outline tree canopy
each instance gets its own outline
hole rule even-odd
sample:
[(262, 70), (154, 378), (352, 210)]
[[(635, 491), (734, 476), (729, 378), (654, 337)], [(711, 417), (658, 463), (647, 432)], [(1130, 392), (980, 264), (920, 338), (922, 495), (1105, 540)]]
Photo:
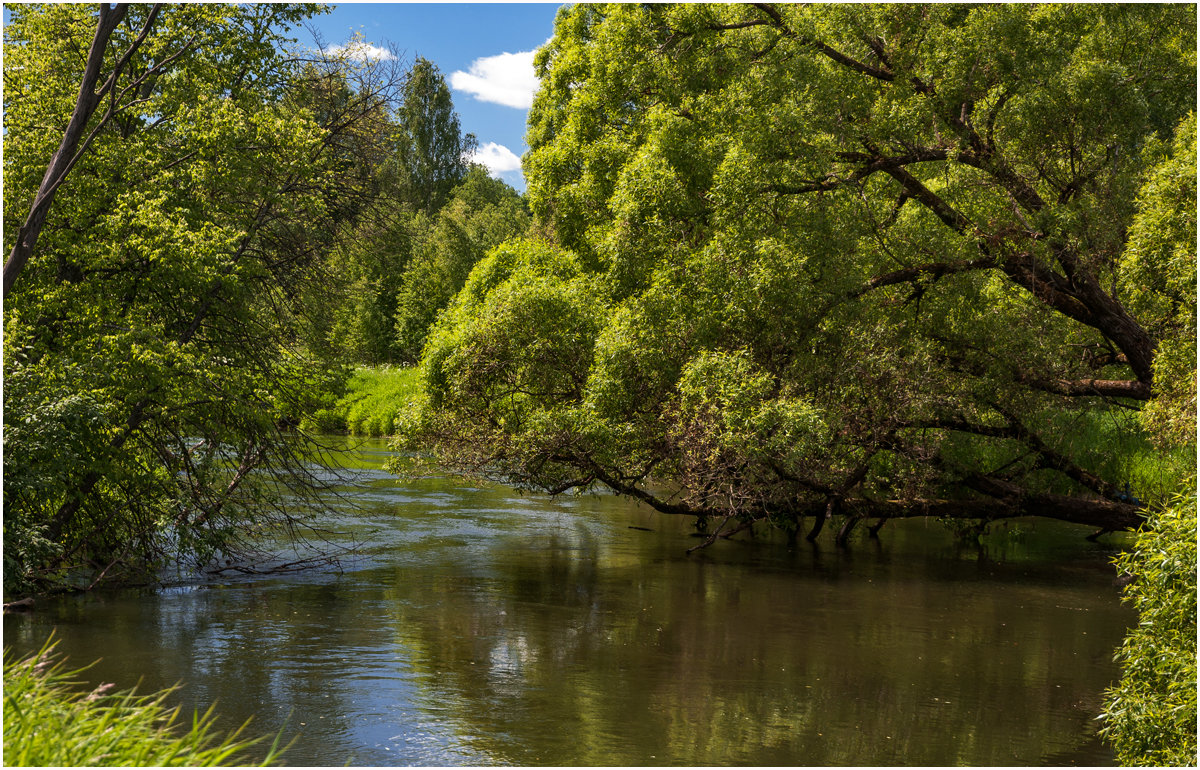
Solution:
[(307, 333), (313, 347), (350, 363), (372, 365), (411, 364), (419, 359), (428, 328), (465, 281), (468, 271), (491, 247), (524, 233), (529, 218), (521, 195), (501, 181), (489, 178), (484, 167), (470, 162), (476, 145), (473, 135), (462, 135), (450, 92), (437, 66), (420, 56), (405, 75), (399, 102), (387, 121), (386, 134), (391, 153), (371, 177), (380, 194), (350, 235), (342, 240), (330, 256), (330, 281), (313, 288), (313, 303), (329, 307), (323, 321)]
[(465, 176), (476, 142), (474, 135), (462, 135), (458, 117), (453, 108), (451, 93), (437, 66), (422, 57), (418, 57), (407, 78), (398, 112), (399, 141), (397, 146), (400, 164), (407, 189), (407, 197), (422, 210), (437, 210), (450, 192)]
[[(713, 537), (766, 520), (793, 532), (810, 516), (812, 538), (834, 514), (844, 514), (839, 539), (862, 519), (925, 515), (986, 520), (1036, 513), (1112, 530), (1138, 526), (1138, 499), (1163, 494), (1194, 470), (1194, 453), (1169, 447), (1192, 443), (1195, 363), (1195, 23), (1189, 6), (959, 5), (582, 5), (560, 10), (554, 38), (535, 58), (542, 85), (531, 112), (525, 168), (538, 241), (509, 245), (480, 263), (430, 339), (423, 362), (428, 400), (407, 418), (406, 445), (431, 450), (442, 465), (552, 491), (599, 484), (668, 512), (721, 521)], [(1174, 467), (1155, 476), (1130, 459), (1157, 451)]]
[[(319, 277), (330, 245), (373, 198), (369, 171), (378, 158), (377, 125), (401, 83), (389, 72), (290, 51), (286, 31), (316, 8), (290, 5), (183, 5), (103, 7), (55, 4), (14, 6), (5, 29), (4, 246), (14, 253), (50, 181), (56, 190), (35, 243), (17, 270), (6, 269), (4, 372), (5, 590), (145, 579), (168, 558), (204, 563), (253, 539), (272, 518), (294, 523), (302, 507), (278, 507), (283, 495), (306, 501), (320, 485), (305, 454), (303, 437), (285, 430), (345, 375), (299, 345), (303, 286)], [(83, 124), (68, 165), (57, 164), (65, 146), (63, 126)]]
[(426, 209), (424, 203), (414, 204), (397, 191), (397, 198), (385, 193), (360, 222), (355, 232), (334, 250), (331, 261), (332, 282), (312, 288), (333, 305), (313, 345), (327, 348), (333, 356), (358, 364), (412, 364), (419, 360), (429, 328), (465, 282), (472, 267), (494, 246), (524, 233), (530, 220), (522, 197), (504, 182), (489, 177), (483, 166), (473, 165), (440, 206)]

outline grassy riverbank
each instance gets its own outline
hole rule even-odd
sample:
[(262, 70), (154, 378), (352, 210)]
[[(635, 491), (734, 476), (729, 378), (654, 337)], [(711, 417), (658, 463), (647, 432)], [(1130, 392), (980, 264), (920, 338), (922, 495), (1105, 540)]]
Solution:
[(304, 424), (305, 429), (328, 433), (346, 432), (353, 435), (370, 436), (388, 436), (394, 432), (395, 417), (398, 409), (417, 393), (419, 373), (417, 369), (388, 367), (358, 369), (348, 382), (346, 394), (331, 408), (319, 411), (312, 420)]
[[(56, 660), (48, 648), (38, 654), (19, 660), (12, 660), (6, 651), (4, 658), (3, 760), (5, 766), (216, 766), (245, 765), (249, 760), (245, 750), (260, 741), (241, 738), (244, 727), (224, 737), (213, 729), (213, 711), (180, 721), (179, 712), (164, 705), (170, 690), (142, 697), (131, 691), (105, 692), (105, 685), (90, 693), (77, 692), (73, 685), (79, 672), (65, 670), (61, 660)], [(261, 764), (273, 764), (279, 757), (278, 740)]]

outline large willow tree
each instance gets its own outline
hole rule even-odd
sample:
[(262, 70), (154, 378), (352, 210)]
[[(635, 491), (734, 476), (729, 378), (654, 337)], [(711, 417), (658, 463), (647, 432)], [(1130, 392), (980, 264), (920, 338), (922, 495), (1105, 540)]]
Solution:
[(380, 159), (380, 129), (402, 83), (395, 73), (312, 56), (300, 63), (285, 33), (316, 8), (290, 5), (51, 5), (14, 5), (4, 32), (4, 275), (4, 567), (6, 592), (152, 578), (165, 559), (186, 558), (202, 565), (216, 554), (233, 554), (273, 520), (293, 521), (299, 506), (277, 507), (283, 496), (309, 497), (320, 481), (308, 472), (302, 439), (285, 428), (315, 406), (313, 394), (341, 375), (297, 345), (305, 287), (320, 277), (325, 254), (342, 230), (372, 198), (370, 178)]
[(1112, 530), (1138, 525), (1136, 498), (1167, 491), (1171, 472), (1141, 475), (1130, 457), (1193, 440), (1195, 318), (1195, 20), (1191, 6), (933, 5), (580, 5), (560, 11), (555, 36), (535, 59), (542, 85), (530, 116), (529, 199), (544, 241), (508, 246), (481, 263), (425, 350), (428, 402), (411, 415), (407, 434), (412, 447), (431, 448), (444, 465), (555, 492), (599, 483), (666, 512), (722, 522), (713, 537), (764, 520), (814, 536), (828, 519), (842, 517), (841, 538), (858, 522), (918, 515), (987, 520), (1034, 513)]

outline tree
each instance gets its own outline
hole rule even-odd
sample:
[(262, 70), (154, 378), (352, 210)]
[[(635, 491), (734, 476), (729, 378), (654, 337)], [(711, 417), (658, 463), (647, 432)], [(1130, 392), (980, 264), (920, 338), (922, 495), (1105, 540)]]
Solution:
[[(1115, 748), (1118, 761), (1127, 766), (1179, 766), (1196, 764), (1196, 537), (1195, 471), (1178, 479), (1179, 487), (1189, 491), (1152, 506), (1130, 549), (1120, 556), (1117, 568), (1131, 579), (1124, 588), (1125, 599), (1138, 611), (1139, 619), (1116, 654), (1124, 669), (1120, 682), (1106, 692), (1103, 735)], [(1120, 265), (1122, 284), (1130, 303), (1159, 340), (1154, 363), (1156, 397), (1138, 415), (1156, 445), (1164, 451), (1180, 446), (1195, 453), (1196, 329), (1195, 325), (1196, 223), (1195, 115), (1180, 126), (1173, 146), (1151, 148), (1158, 158), (1138, 196), (1138, 215), (1130, 228), (1129, 245)]]
[(419, 56), (409, 74), (398, 115), (399, 133), (397, 148), (401, 171), (406, 183), (406, 199), (419, 210), (436, 211), (444, 202), (449, 193), (464, 177), (468, 168), (468, 159), (475, 147), (474, 135), (462, 136), (458, 116), (454, 111), (450, 91), (436, 65)]
[(396, 344), (399, 360), (409, 364), (419, 361), (428, 331), (441, 311), (447, 307), (466, 281), (471, 270), (489, 250), (509, 239), (523, 236), (528, 226), (528, 215), (520, 196), (503, 181), (490, 178), (485, 168), (475, 165), (433, 218), (419, 220), (424, 226), (413, 230), (414, 246), (412, 257), (400, 278), (400, 288), (397, 294), (394, 323)]
[[(1195, 348), (1193, 277), (1145, 284), (1131, 234), (1145, 209), (1137, 194), (1174, 138), (1195, 132), (1195, 25), (1189, 9), (1170, 6), (753, 6), (580, 5), (560, 11), (555, 36), (535, 60), (543, 84), (531, 113), (526, 171), (536, 227), (562, 252), (554, 259), (529, 246), (510, 254), (508, 273), (482, 262), (432, 336), (423, 362), (429, 401), (408, 423), (408, 442), (433, 449), (441, 464), (551, 491), (601, 484), (667, 512), (720, 522), (709, 541), (766, 520), (794, 534), (807, 517), (814, 539), (827, 521), (841, 514), (840, 542), (863, 520), (929, 515), (986, 521), (1034, 513), (1106, 530), (1136, 528), (1142, 517), (1134, 498), (1170, 493), (1128, 458), (1151, 449), (1135, 415), (1161, 397), (1164, 339)], [(526, 256), (573, 266), (530, 277)], [(1186, 450), (1169, 456), (1183, 478), (1195, 467)], [(1190, 276), (1183, 249), (1178, 276)], [(541, 333), (518, 325), (545, 322)]]
[[(155, 579), (157, 568), (177, 557), (201, 566), (220, 553), (232, 559), (277, 521), (294, 526), (322, 483), (311, 471), (311, 446), (286, 426), (320, 404), (315, 394), (340, 382), (343, 371), (311, 356), (297, 343), (303, 287), (320, 277), (323, 255), (374, 194), (364, 179), (370, 148), (349, 135), (365, 136), (399, 84), (358, 80), (336, 116), (316, 114), (311, 88), (333, 70), (353, 75), (343, 62), (315, 60), (308, 74), (287, 50), (286, 30), (315, 9), (308, 6), (173, 5), (98, 11), (81, 5), (14, 6), (5, 33), (5, 249), (27, 244), (29, 255), (5, 300), (4, 409), (5, 590), (90, 587), (103, 581)], [(77, 109), (94, 83), (90, 47), (104, 54), (103, 112)], [(46, 172), (67, 144), (60, 127), (85, 122), (67, 174)], [(21, 222), (45, 197), (46, 179), (57, 187), (35, 244)], [(299, 500), (282, 508), (285, 494)]]
[[(374, 365), (412, 362), (419, 354), (425, 331), (437, 310), (444, 306), (463, 281), (467, 271), (497, 239), (478, 241), (477, 225), (463, 232), (459, 219), (494, 218), (498, 215), (466, 210), (473, 206), (494, 207), (496, 202), (476, 191), (489, 186), (468, 174), (475, 138), (462, 136), (449, 91), (436, 66), (420, 57), (405, 75), (402, 104), (389, 119), (387, 141), (391, 151), (375, 176), (381, 194), (375, 205), (362, 217), (357, 232), (331, 254), (332, 274), (338, 279), (335, 291), (322, 287), (322, 295), (336, 294), (339, 298), (313, 348), (325, 348), (349, 362)], [(453, 196), (462, 199), (451, 212), (442, 212)]]
[(356, 231), (330, 252), (330, 271), (335, 283), (314, 290), (319, 296), (332, 299), (328, 322), (321, 330), (323, 338), (316, 345), (328, 347), (332, 354), (349, 364), (379, 365), (396, 363), (399, 359), (395, 338), (395, 318), (402, 277), (411, 259), (417, 234), (424, 227), (425, 215), (404, 208), (389, 196), (384, 196), (360, 221)]

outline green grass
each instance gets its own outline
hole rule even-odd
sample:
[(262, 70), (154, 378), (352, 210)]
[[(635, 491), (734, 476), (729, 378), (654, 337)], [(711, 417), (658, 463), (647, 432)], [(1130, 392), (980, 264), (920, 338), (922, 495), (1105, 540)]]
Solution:
[[(1181, 486), (1190, 487), (1195, 475), (1196, 456), (1193, 447), (1164, 448), (1155, 446), (1147, 432), (1140, 424), (1137, 413), (1113, 407), (1060, 412), (1047, 411), (1026, 419), (1027, 424), (1053, 449), (1069, 458), (1077, 464), (1123, 489), (1127, 484), (1131, 494), (1147, 504), (1161, 503), (1180, 491)], [(1034, 458), (1019, 441), (1004, 439), (990, 439), (953, 433), (941, 448), (943, 456), (961, 467), (987, 469), (1006, 468), (1012, 465), (1029, 464)], [(1079, 487), (1057, 471), (1042, 470), (1033, 472), (1024, 482), (1031, 490), (1069, 494), (1078, 493)]]
[(415, 368), (359, 368), (348, 382), (347, 392), (332, 408), (319, 411), (312, 420), (303, 424), (304, 429), (327, 433), (342, 432), (365, 436), (389, 436), (394, 432), (395, 418), (400, 407), (416, 394), (419, 384), (419, 371)]
[[(226, 736), (214, 731), (212, 710), (188, 720), (179, 720), (179, 710), (164, 705), (170, 690), (142, 697), (131, 690), (105, 694), (104, 686), (87, 694), (76, 689), (79, 670), (66, 672), (49, 645), (36, 654), (14, 661), (4, 652), (3, 762), (7, 766), (224, 766), (248, 763), (247, 749), (261, 741), (241, 738), (246, 725)], [(269, 766), (279, 759), (278, 737), (260, 764)]]

